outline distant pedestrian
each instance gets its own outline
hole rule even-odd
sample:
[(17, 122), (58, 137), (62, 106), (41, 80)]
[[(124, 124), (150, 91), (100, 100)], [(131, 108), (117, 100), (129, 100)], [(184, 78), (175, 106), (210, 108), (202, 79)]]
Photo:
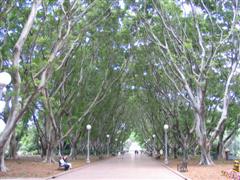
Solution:
[(119, 160), (120, 159), (123, 159), (123, 152), (122, 154), (119, 150), (118, 155)]

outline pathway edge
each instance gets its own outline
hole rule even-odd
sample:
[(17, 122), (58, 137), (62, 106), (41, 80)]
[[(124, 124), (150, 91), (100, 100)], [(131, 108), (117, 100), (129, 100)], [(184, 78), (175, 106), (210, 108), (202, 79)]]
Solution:
[(160, 163), (161, 165), (172, 172), (181, 177), (185, 180), (192, 180), (192, 179), (185, 176), (183, 174), (176, 171), (168, 166), (161, 162)]
[(54, 179), (63, 175), (71, 173), (77, 171), (81, 169), (86, 168), (90, 166), (95, 164), (96, 163), (103, 161), (105, 161), (109, 159), (113, 158), (115, 157), (111, 157), (109, 158), (100, 160), (92, 162), (89, 164), (86, 163), (79, 167), (75, 168), (65, 171), (61, 172), (62, 173), (58, 173), (55, 175), (51, 175), (47, 177), (42, 178), (45, 180), (47, 180)]

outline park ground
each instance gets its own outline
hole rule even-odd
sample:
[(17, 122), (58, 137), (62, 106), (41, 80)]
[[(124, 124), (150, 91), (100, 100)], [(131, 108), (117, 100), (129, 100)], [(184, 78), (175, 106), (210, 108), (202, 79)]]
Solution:
[[(200, 166), (198, 163), (200, 162), (197, 160), (192, 160), (188, 162), (188, 172), (181, 173), (185, 176), (193, 180), (224, 180), (228, 179), (224, 176), (222, 176), (222, 170), (228, 170), (233, 168), (233, 161), (230, 161), (220, 160), (213, 162), (216, 164), (213, 166)], [(177, 170), (177, 164), (180, 162), (172, 159), (169, 164), (169, 167), (173, 169), (173, 170)]]
[[(35, 177), (33, 178), (40, 177), (47, 177), (58, 174), (63, 172), (63, 170), (59, 170), (58, 168), (58, 164), (53, 164), (55, 163), (49, 164), (43, 163), (41, 159), (38, 157), (22, 157), (15, 160), (6, 160), (6, 164), (9, 169), (10, 170), (6, 173), (0, 173), (0, 179), (4, 178), (29, 177)], [(223, 176), (221, 174), (222, 169), (223, 170), (232, 169), (233, 165), (233, 161), (215, 161), (215, 165), (213, 166), (199, 166), (197, 160), (190, 160), (188, 166), (188, 172), (182, 173), (185, 176), (193, 180), (200, 180), (204, 179), (209, 180), (223, 180), (227, 178)], [(81, 158), (81, 159), (76, 160), (72, 160), (71, 163), (72, 163), (74, 168), (77, 168), (85, 165), (85, 160)], [(169, 165), (169, 167), (175, 170), (177, 169), (177, 165), (179, 162), (179, 160), (170, 160)], [(93, 161), (97, 161), (97, 158), (94, 158)], [(158, 161), (160, 160), (155, 160)]]

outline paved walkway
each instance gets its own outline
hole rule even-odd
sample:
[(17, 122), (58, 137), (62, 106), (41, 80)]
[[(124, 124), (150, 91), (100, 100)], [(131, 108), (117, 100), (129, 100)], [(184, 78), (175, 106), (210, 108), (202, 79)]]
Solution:
[(160, 164), (160, 162), (144, 155), (132, 155), (128, 154), (121, 158), (117, 157), (106, 160), (93, 163), (83, 167), (77, 170), (70, 170), (65, 174), (54, 178), (58, 180), (63, 179), (73, 179), (96, 180), (183, 180), (184, 178), (179, 176)]

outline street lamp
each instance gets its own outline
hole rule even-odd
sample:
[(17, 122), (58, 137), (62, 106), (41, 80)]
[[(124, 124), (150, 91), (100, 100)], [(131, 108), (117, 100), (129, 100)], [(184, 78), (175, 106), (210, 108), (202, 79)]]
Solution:
[(117, 156), (118, 153), (118, 140), (119, 139), (115, 138), (116, 150), (115, 148), (116, 154)]
[(160, 159), (163, 154), (163, 152), (162, 148), (159, 152), (160, 154)]
[(156, 150), (155, 148), (156, 144), (156, 135), (154, 134), (152, 135), (153, 139), (153, 158), (155, 156)]
[(109, 157), (109, 149), (110, 139), (110, 135), (108, 134), (106, 135), (107, 139), (107, 157)]
[(87, 158), (86, 163), (90, 163), (90, 152), (89, 148), (90, 140), (90, 131), (92, 127), (90, 127), (92, 126), (88, 124), (86, 127), (87, 131), (88, 131), (87, 144)]
[(9, 73), (5, 72), (1, 72), (0, 75), (0, 100), (2, 98), (2, 94), (4, 87), (6, 87), (11, 81), (11, 77)]
[(167, 132), (169, 127), (168, 124), (166, 124), (164, 125), (165, 137), (165, 158), (164, 163), (167, 164), (168, 164), (168, 155), (167, 152), (168, 154), (167, 145), (168, 138), (167, 140), (168, 136), (167, 138)]
[[(6, 103), (4, 102), (6, 101), (1, 101), (3, 92), (4, 92), (5, 88), (11, 81), (11, 77), (9, 73), (5, 72), (1, 72), (0, 75), (0, 114), (4, 109)], [(0, 120), (0, 134), (3, 131), (6, 125), (4, 121), (1, 118)]]
[(120, 152), (124, 151), (123, 150), (123, 143), (124, 142), (120, 141)]

